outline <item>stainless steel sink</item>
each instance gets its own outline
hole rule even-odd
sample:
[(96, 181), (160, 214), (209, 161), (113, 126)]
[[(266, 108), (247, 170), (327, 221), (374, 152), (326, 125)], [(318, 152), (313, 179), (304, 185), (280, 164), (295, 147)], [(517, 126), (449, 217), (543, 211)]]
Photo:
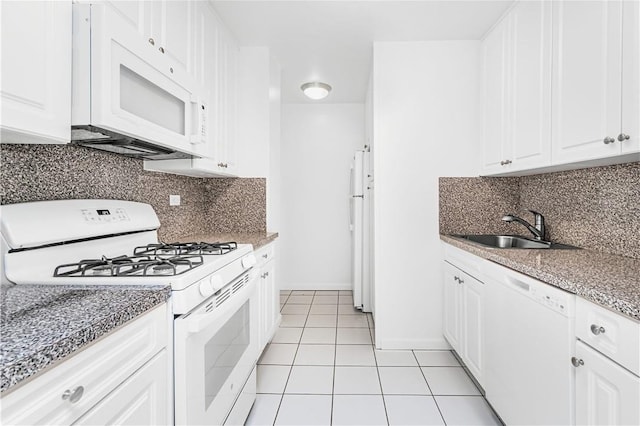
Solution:
[(535, 240), (519, 236), (509, 235), (452, 235), (452, 237), (463, 239), (490, 247), (499, 248), (541, 249), (577, 249), (577, 247), (561, 244), (552, 243), (547, 241)]

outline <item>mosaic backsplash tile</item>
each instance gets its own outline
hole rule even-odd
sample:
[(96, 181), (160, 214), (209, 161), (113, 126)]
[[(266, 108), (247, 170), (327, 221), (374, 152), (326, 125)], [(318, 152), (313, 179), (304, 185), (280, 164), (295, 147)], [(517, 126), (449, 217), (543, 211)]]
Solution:
[(530, 235), (525, 228), (518, 224), (500, 224), (500, 218), (503, 214), (512, 212), (530, 222), (534, 221), (527, 209), (537, 210), (545, 216), (548, 240), (634, 258), (640, 258), (640, 162), (619, 165), (589, 168), (577, 170), (520, 177), (479, 178), (440, 178), (440, 234), (463, 233), (501, 233)]
[[(151, 204), (157, 213), (162, 225), (158, 232), (162, 241), (174, 241), (185, 235), (236, 231), (253, 232), (266, 230), (266, 181), (260, 178), (250, 179), (224, 178), (206, 179), (143, 171), (143, 161), (74, 145), (22, 145), (0, 144), (0, 204), (8, 204), (32, 201), (81, 198), (104, 198), (143, 202)], [(181, 194), (181, 206), (168, 206), (169, 194)], [(238, 207), (246, 209), (238, 212)]]

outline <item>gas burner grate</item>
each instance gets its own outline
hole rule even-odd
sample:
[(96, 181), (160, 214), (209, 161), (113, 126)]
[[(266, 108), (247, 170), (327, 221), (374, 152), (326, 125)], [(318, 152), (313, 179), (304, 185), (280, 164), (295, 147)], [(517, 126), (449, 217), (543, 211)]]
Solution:
[(120, 256), (113, 258), (108, 258), (104, 256), (100, 259), (92, 259), (82, 260), (76, 263), (64, 264), (55, 268), (54, 277), (108, 276), (170, 276), (179, 275), (195, 268), (203, 264), (203, 257), (200, 255), (183, 255), (164, 257), (146, 255)]
[(187, 243), (165, 243), (151, 244), (144, 246), (134, 248), (134, 255), (170, 256), (187, 255), (223, 255), (237, 249), (237, 242), (214, 243), (198, 242), (189, 242)]

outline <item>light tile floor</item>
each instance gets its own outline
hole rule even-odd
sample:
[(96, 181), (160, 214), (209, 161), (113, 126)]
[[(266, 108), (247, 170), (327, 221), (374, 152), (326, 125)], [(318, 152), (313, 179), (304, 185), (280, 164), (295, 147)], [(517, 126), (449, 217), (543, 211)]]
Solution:
[(502, 425), (476, 387), (450, 351), (376, 351), (373, 343), (375, 329), (372, 317), (353, 308), (353, 300), (351, 291), (281, 291), (282, 324), (258, 362), (258, 396), (246, 424), (253, 425)]

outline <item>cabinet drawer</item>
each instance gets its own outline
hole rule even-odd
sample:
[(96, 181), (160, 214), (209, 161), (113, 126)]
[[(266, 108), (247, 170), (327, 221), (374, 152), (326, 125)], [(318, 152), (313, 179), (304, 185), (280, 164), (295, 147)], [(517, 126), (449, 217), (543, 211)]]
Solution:
[(443, 242), (444, 260), (473, 277), (482, 281), (482, 266), (486, 261), (480, 257)]
[(257, 260), (258, 266), (261, 266), (271, 260), (275, 257), (275, 243), (270, 243), (255, 251), (255, 255)]
[[(2, 424), (71, 424), (118, 386), (163, 348), (168, 344), (167, 305), (164, 304), (95, 343), (45, 372), (40, 376), (2, 398)], [(63, 395), (68, 390), (72, 392), (80, 387), (83, 388), (80, 398), (71, 403), (70, 398), (63, 399)]]
[(640, 374), (640, 330), (640, 323), (637, 322), (580, 298), (577, 298), (576, 327), (576, 335), (581, 340), (639, 376)]

